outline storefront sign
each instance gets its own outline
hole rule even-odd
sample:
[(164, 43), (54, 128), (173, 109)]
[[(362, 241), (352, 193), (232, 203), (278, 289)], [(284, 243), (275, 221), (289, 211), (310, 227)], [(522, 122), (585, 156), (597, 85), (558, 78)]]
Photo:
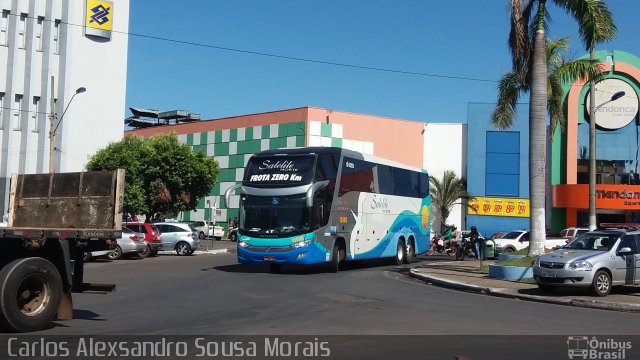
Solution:
[[(620, 185), (596, 184), (596, 208), (603, 209), (640, 210), (640, 186), (636, 185)], [(588, 208), (588, 184), (563, 184), (552, 186), (553, 199), (552, 203), (553, 207), (564, 208)]]
[[(626, 126), (635, 118), (638, 112), (638, 97), (634, 89), (626, 82), (619, 79), (607, 79), (596, 83), (596, 93), (595, 106), (597, 107), (596, 116), (596, 125), (601, 128), (609, 130), (615, 130)], [(588, 93), (585, 102), (585, 108), (588, 114), (590, 114), (590, 93)], [(620, 91), (624, 91), (625, 95), (614, 101), (610, 101), (612, 96)]]
[(499, 216), (522, 217), (529, 217), (530, 213), (530, 203), (529, 199), (509, 198), (477, 197), (473, 200), (470, 200), (468, 205), (469, 209), (468, 213), (472, 215)]

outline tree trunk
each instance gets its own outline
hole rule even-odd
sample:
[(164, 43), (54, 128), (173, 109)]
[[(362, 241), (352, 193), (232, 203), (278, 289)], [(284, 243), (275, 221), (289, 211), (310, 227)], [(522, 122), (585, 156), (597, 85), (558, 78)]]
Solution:
[[(546, 127), (547, 101), (547, 66), (545, 46), (545, 36), (544, 29), (539, 27), (535, 35), (533, 55), (532, 81), (531, 85), (529, 117), (529, 191), (531, 211), (530, 216), (530, 243), (529, 256), (536, 256), (544, 253), (544, 242), (546, 238), (545, 219), (546, 163), (547, 134)], [(544, 8), (544, 1), (540, 1), (540, 6)]]

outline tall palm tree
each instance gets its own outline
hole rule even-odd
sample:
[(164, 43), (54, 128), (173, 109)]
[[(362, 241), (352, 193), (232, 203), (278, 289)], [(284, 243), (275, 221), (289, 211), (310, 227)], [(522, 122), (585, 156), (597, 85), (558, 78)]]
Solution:
[[(565, 59), (563, 55), (569, 48), (568, 36), (557, 40), (546, 39), (546, 53), (548, 74), (547, 79), (547, 111), (551, 122), (549, 138), (551, 138), (557, 128), (564, 130), (566, 124), (563, 109), (563, 100), (564, 93), (561, 84), (570, 82), (576, 79), (599, 79), (604, 78), (603, 65), (595, 60), (581, 59), (573, 61)], [(528, 63), (507, 73), (500, 80), (498, 86), (498, 100), (490, 121), (495, 128), (502, 130), (511, 127), (515, 119), (515, 112), (520, 95), (529, 91), (531, 86), (531, 67)]]
[(546, 36), (545, 29), (549, 16), (546, 1), (551, 1), (567, 12), (577, 21), (580, 37), (589, 49), (598, 42), (613, 38), (616, 29), (607, 6), (602, 0), (509, 0), (511, 15), (511, 25), (509, 43), (514, 70), (531, 65), (529, 115), (529, 191), (531, 207), (530, 224), (531, 231), (529, 256), (536, 256), (544, 253), (545, 225), (546, 140), (547, 84)]
[(454, 171), (450, 170), (446, 170), (441, 181), (433, 176), (430, 176), (430, 187), (431, 203), (440, 215), (441, 224), (440, 229), (444, 229), (447, 220), (454, 205), (459, 204), (461, 199), (468, 200), (474, 197), (466, 191), (466, 181), (457, 177)]

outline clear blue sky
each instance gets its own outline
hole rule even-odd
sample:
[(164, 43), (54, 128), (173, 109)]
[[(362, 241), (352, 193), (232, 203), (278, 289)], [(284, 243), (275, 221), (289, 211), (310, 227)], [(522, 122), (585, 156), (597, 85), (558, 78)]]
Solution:
[[(127, 76), (126, 115), (130, 115), (129, 106), (165, 110), (184, 109), (208, 119), (308, 106), (327, 108), (343, 111), (429, 122), (466, 122), (468, 102), (495, 103), (497, 80), (511, 68), (507, 44), (509, 24), (506, 0), (469, 0), (447, 1), (423, 0), (183, 0), (131, 0), (130, 5), (129, 43)], [(607, 1), (619, 30), (615, 40), (599, 46), (598, 50), (622, 50), (640, 56), (640, 2), (636, 0)], [(578, 36), (576, 23), (561, 10), (551, 6), (552, 21), (547, 35), (551, 38), (570, 36), (572, 48), (569, 54), (576, 58), (586, 54)], [(250, 54), (251, 52), (363, 67), (389, 69), (397, 72), (376, 71)], [(409, 74), (399, 72), (431, 74), (436, 76)], [(185, 43), (161, 40), (170, 39)]]

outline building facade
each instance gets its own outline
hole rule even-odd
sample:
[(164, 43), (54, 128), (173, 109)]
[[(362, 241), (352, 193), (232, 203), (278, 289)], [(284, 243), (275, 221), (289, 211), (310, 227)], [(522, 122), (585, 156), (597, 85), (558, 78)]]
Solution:
[[(201, 199), (196, 211), (182, 213), (182, 220), (213, 220), (223, 225), (238, 214), (239, 196), (232, 196), (228, 207), (223, 200), (225, 191), (242, 180), (246, 163), (252, 155), (264, 150), (291, 147), (316, 146), (335, 146), (370, 154), (412, 166), (426, 169), (430, 174), (440, 178), (445, 170), (454, 170), (458, 176), (465, 176), (463, 151), (465, 128), (460, 124), (434, 124), (344, 112), (319, 108), (304, 107), (293, 109), (180, 124), (157, 126), (128, 131), (126, 133), (147, 137), (162, 133), (175, 132), (182, 143), (189, 144), (196, 151), (201, 151), (217, 160), (221, 169), (218, 182), (207, 197)], [(462, 227), (463, 215), (461, 206), (457, 206), (448, 221)]]
[[(122, 122), (125, 105), (129, 12), (129, 0), (102, 1), (98, 0), (0, 0), (0, 73), (6, 76), (0, 76), (0, 203), (3, 213), (7, 210), (9, 182), (12, 173), (45, 173), (51, 170), (65, 172), (83, 170), (89, 156), (109, 143), (121, 139), (123, 134)], [(56, 127), (53, 150), (50, 145), (50, 131)], [(53, 152), (53, 162), (49, 160)]]
[[(596, 58), (604, 65), (605, 79), (596, 84), (596, 220), (597, 224), (612, 222), (640, 223), (640, 182), (638, 174), (638, 165), (640, 149), (640, 124), (638, 116), (638, 97), (640, 86), (640, 57), (621, 51), (597, 51)], [(517, 229), (529, 229), (529, 177), (536, 175), (528, 172), (528, 104), (520, 104), (513, 126), (505, 131), (496, 131), (489, 122), (495, 104), (471, 104), (468, 113), (468, 191), (478, 198), (467, 210), (467, 221), (469, 225), (476, 225), (484, 234)], [(577, 80), (565, 85), (566, 131), (557, 130), (549, 139), (548, 146), (546, 206), (546, 225), (554, 233), (571, 226), (588, 227), (589, 191), (588, 173), (589, 169), (589, 83)], [(611, 102), (612, 95), (624, 90), (624, 96)]]
[[(598, 51), (595, 56), (604, 66), (606, 78), (595, 85), (596, 113), (596, 223), (617, 222), (640, 223), (640, 181), (638, 173), (640, 145), (640, 126), (638, 114), (640, 87), (640, 57), (621, 51)], [(592, 118), (589, 113), (590, 96), (589, 85), (577, 80), (565, 87), (567, 110), (567, 132), (555, 134), (552, 145), (551, 160), (551, 181), (553, 215), (551, 224), (555, 228), (561, 228), (565, 226), (588, 226), (589, 160), (589, 122)], [(613, 95), (622, 91), (625, 95), (611, 102)]]

